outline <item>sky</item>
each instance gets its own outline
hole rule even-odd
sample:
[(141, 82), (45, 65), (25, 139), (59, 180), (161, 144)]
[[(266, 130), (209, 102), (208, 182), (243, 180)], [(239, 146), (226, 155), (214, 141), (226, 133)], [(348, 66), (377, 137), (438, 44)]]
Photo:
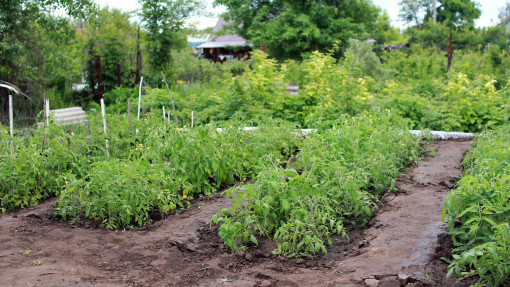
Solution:
[[(491, 26), (497, 23), (500, 9), (504, 7), (506, 2), (510, 0), (485, 0), (483, 1), (477, 1), (482, 11), (482, 15), (475, 23), (477, 27), (484, 27)], [(206, 17), (194, 18), (190, 21), (197, 25), (197, 28), (201, 29), (214, 26), (217, 20), (218, 15), (226, 11), (226, 7), (219, 7), (213, 8), (212, 4), (215, 0), (204, 0), (207, 5), (207, 11), (217, 17)], [(394, 0), (390, 1), (386, 0), (371, 0), (375, 5), (388, 12), (392, 21), (393, 26), (401, 28), (405, 27), (403, 22), (398, 21), (399, 8), (398, 4), (399, 0)], [(140, 8), (140, 5), (137, 0), (94, 0), (102, 7), (107, 6), (120, 9), (124, 11), (132, 11)]]

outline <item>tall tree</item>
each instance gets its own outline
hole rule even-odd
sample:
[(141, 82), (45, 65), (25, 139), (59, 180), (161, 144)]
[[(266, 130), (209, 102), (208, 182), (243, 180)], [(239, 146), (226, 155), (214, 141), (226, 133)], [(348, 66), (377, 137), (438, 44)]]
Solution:
[[(18, 86), (35, 101), (31, 104), (24, 102), (17, 103), (17, 112), (27, 112), (24, 116), (33, 117), (32, 108), (36, 106), (42, 96), (42, 90), (61, 94), (70, 89), (72, 78), (76, 76), (77, 67), (76, 63), (74, 33), (70, 24), (70, 18), (56, 16), (52, 12), (58, 9), (64, 9), (71, 18), (81, 17), (94, 6), (92, 0), (2, 0), (0, 4), (0, 79), (8, 81)], [(0, 90), (0, 109), (6, 108), (4, 90)], [(46, 88), (51, 87), (53, 91)]]
[[(478, 4), (471, 0), (436, 0), (437, 21), (451, 28), (464, 26), (465, 27), (471, 27), (474, 25), (474, 21), (481, 16), (481, 12), (478, 6)], [(400, 8), (399, 18), (409, 24), (413, 23), (417, 26), (426, 26), (428, 19), (432, 18), (434, 14), (434, 0), (402, 0), (399, 2)]]
[(263, 42), (267, 44), (268, 53), (275, 57), (282, 59), (291, 58), (300, 58), (305, 54), (317, 50), (326, 51), (332, 49), (337, 43), (341, 49), (336, 52), (340, 55), (349, 38), (366, 39), (375, 28), (380, 10), (368, 0), (330, 0), (308, 1), (276, 0), (272, 1), (266, 0), (216, 0), (214, 4), (221, 4), (227, 6), (229, 10), (225, 16), (226, 20), (232, 21), (230, 27), (243, 37), (260, 47)]
[(469, 26), (473, 26), (475, 20), (481, 16), (481, 11), (478, 4), (470, 0), (442, 0), (440, 5), (437, 9), (437, 20), (442, 23), (446, 23), (449, 27)]
[(94, 90), (97, 79), (95, 65), (96, 57), (100, 57), (104, 91), (109, 91), (118, 85), (118, 65), (120, 65), (121, 71), (121, 82), (128, 85), (135, 85), (137, 28), (135, 24), (130, 21), (130, 15), (117, 9), (102, 8), (103, 9), (92, 12), (85, 21), (75, 23), (78, 38), (85, 51), (81, 54), (85, 57), (82, 63), (88, 66), (86, 76), (91, 89)]
[(141, 15), (144, 23), (148, 54), (148, 62), (150, 71), (154, 82), (160, 84), (160, 71), (166, 71), (171, 63), (171, 50), (185, 47), (186, 43), (185, 37), (183, 31), (185, 20), (195, 15), (202, 13), (205, 5), (199, 0), (139, 0), (142, 5)]
[(416, 26), (422, 25), (425, 15), (428, 11), (432, 9), (433, 4), (434, 0), (402, 0), (398, 2), (400, 7), (399, 16), (400, 19), (410, 25), (414, 24)]

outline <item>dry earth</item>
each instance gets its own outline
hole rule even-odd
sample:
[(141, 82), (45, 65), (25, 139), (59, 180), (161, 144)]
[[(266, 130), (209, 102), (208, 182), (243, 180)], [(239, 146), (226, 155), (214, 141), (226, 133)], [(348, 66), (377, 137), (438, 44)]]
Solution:
[(191, 208), (141, 229), (122, 232), (114, 232), (89, 226), (70, 225), (52, 218), (51, 212), (56, 199), (49, 200), (34, 207), (0, 216), (0, 286), (258, 286), (464, 286), (469, 284), (445, 280), (446, 264), (438, 258), (449, 255), (451, 247), (445, 223), (441, 222), (442, 206), (448, 191), (462, 175), (461, 162), (466, 151), (471, 144), (467, 141), (439, 141), (429, 147), (436, 150), (434, 157), (426, 157), (421, 164), (409, 169), (396, 183), (397, 190), (390, 193), (381, 200), (380, 212), (371, 221), (366, 229), (352, 232), (350, 242), (338, 237), (334, 238), (334, 245), (325, 256), (312, 260), (294, 260), (275, 256), (270, 252), (275, 246), (271, 240), (263, 240), (259, 246), (246, 253), (229, 254), (217, 236), (217, 231), (209, 229), (209, 219), (219, 209), (231, 205), (227, 199), (219, 195), (193, 203)]

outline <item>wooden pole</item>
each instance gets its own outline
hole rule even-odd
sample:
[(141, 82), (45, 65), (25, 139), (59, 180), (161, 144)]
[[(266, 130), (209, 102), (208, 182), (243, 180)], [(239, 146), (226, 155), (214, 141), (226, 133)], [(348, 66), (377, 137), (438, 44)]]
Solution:
[(109, 151), (109, 144), (107, 134), (107, 129), (105, 113), (104, 100), (102, 97), (100, 101), (101, 107), (101, 111), (103, 120), (104, 134), (105, 138), (106, 154), (108, 158), (110, 156)]

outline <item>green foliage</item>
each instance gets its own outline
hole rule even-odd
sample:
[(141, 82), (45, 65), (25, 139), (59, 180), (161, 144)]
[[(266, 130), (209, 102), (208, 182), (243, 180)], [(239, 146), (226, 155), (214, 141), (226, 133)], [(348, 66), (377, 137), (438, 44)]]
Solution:
[[(445, 203), (443, 218), (447, 216), (449, 229), (456, 247), (453, 253), (453, 259), (449, 267), (449, 274), (454, 273), (461, 278), (477, 275), (481, 278), (479, 284), (490, 286), (506, 286), (510, 281), (510, 268), (508, 264), (510, 251), (510, 229), (508, 223), (510, 219), (510, 188), (510, 161), (509, 136), (510, 126), (507, 124), (478, 138), (474, 150), (467, 155), (463, 163), (467, 173), (458, 183), (458, 188), (450, 193)], [(456, 219), (460, 220), (460, 224), (455, 224)]]
[[(247, 132), (231, 127), (224, 128), (222, 132), (218, 132), (209, 125), (191, 128), (177, 128), (162, 121), (159, 114), (149, 114), (147, 120), (136, 121), (131, 134), (128, 129), (126, 117), (108, 119), (112, 131), (107, 134), (110, 141), (111, 158), (104, 158), (102, 130), (98, 129), (91, 146), (99, 151), (92, 153), (93, 163), (81, 178), (70, 172), (65, 176), (66, 184), (61, 194), (55, 214), (65, 219), (80, 220), (87, 218), (98, 221), (110, 229), (119, 229), (146, 224), (155, 216), (163, 216), (189, 200), (202, 195), (209, 195), (225, 185), (251, 178), (260, 171), (261, 158), (265, 155), (281, 159), (288, 157), (300, 140), (292, 134), (291, 126), (274, 122), (262, 125), (256, 130)], [(93, 118), (90, 126), (100, 126), (101, 119)], [(133, 134), (135, 128), (141, 131), (137, 134)]]
[(257, 244), (257, 236), (272, 236), (278, 244), (273, 253), (291, 257), (311, 256), (320, 252), (327, 253), (326, 247), (331, 244), (331, 234), (339, 234), (345, 236), (347, 228), (364, 226), (377, 208), (377, 196), (383, 193), (386, 188), (392, 184), (402, 168), (419, 158), (420, 146), (414, 137), (399, 128), (404, 125), (402, 121), (386, 112), (382, 112), (375, 116), (368, 114), (355, 118), (345, 118), (335, 124), (333, 128), (308, 134), (296, 158), (294, 167), (290, 167), (291, 160), (282, 161), (278, 158), (268, 156), (268, 163), (263, 171), (256, 176), (256, 183), (230, 189), (227, 193), (234, 203), (230, 209), (222, 210), (211, 219), (212, 223), (220, 224), (219, 235), (232, 250), (245, 249), (251, 244)]
[(225, 5), (228, 9), (226, 20), (232, 20), (231, 28), (235, 30), (238, 34), (254, 43), (256, 47), (261, 47), (262, 43), (267, 43), (268, 54), (279, 59), (300, 59), (305, 55), (317, 50), (326, 52), (333, 48), (337, 42), (342, 49), (336, 51), (337, 56), (342, 54), (349, 38), (364, 39), (390, 28), (378, 23), (379, 9), (369, 1), (277, 1), (254, 1), (216, 0), (215, 3)]
[[(96, 56), (101, 58), (102, 84), (105, 91), (109, 91), (118, 86), (117, 64), (121, 64), (121, 80), (124, 85), (135, 85), (134, 80), (135, 68), (136, 64), (135, 57), (137, 41), (137, 27), (129, 20), (130, 14), (116, 9), (103, 8), (90, 14), (86, 21), (82, 21), (75, 23), (76, 29), (76, 36), (83, 50), (81, 58), (83, 67), (87, 67), (85, 75), (88, 84), (92, 82), (97, 83), (97, 73), (95, 64)], [(88, 87), (92, 89), (95, 87)]]
[(161, 71), (168, 71), (172, 62), (171, 51), (184, 48), (186, 44), (183, 29), (184, 21), (188, 18), (199, 13), (203, 6), (202, 2), (195, 0), (177, 0), (173, 1), (167, 0), (141, 0), (142, 8), (141, 12), (146, 31), (146, 36), (148, 55), (149, 71), (152, 84), (159, 85), (162, 78), (160, 75)]
[[(4, 150), (1, 155), (0, 190), (0, 203), (2, 212), (11, 209), (28, 207), (43, 199), (60, 194), (61, 176), (67, 173), (73, 173), (80, 176), (83, 172), (83, 168), (87, 163), (85, 156), (87, 150), (82, 141), (77, 139), (72, 135), (59, 128), (52, 127), (49, 131), (45, 129), (39, 129), (34, 136), (24, 140), (20, 137), (16, 137), (13, 144), (15, 148), (12, 158), (9, 148)], [(0, 140), (4, 146), (11, 146), (7, 130), (2, 126)], [(45, 134), (52, 134), (51, 138)]]
[(373, 51), (373, 43), (364, 43), (358, 40), (354, 39), (349, 39), (349, 46), (347, 50), (346, 50), (344, 63), (348, 68), (349, 72), (355, 77), (360, 78), (370, 77), (375, 79), (384, 80), (386, 78), (384, 74), (389, 74), (382, 69), (381, 65), (380, 60), (377, 56)]

